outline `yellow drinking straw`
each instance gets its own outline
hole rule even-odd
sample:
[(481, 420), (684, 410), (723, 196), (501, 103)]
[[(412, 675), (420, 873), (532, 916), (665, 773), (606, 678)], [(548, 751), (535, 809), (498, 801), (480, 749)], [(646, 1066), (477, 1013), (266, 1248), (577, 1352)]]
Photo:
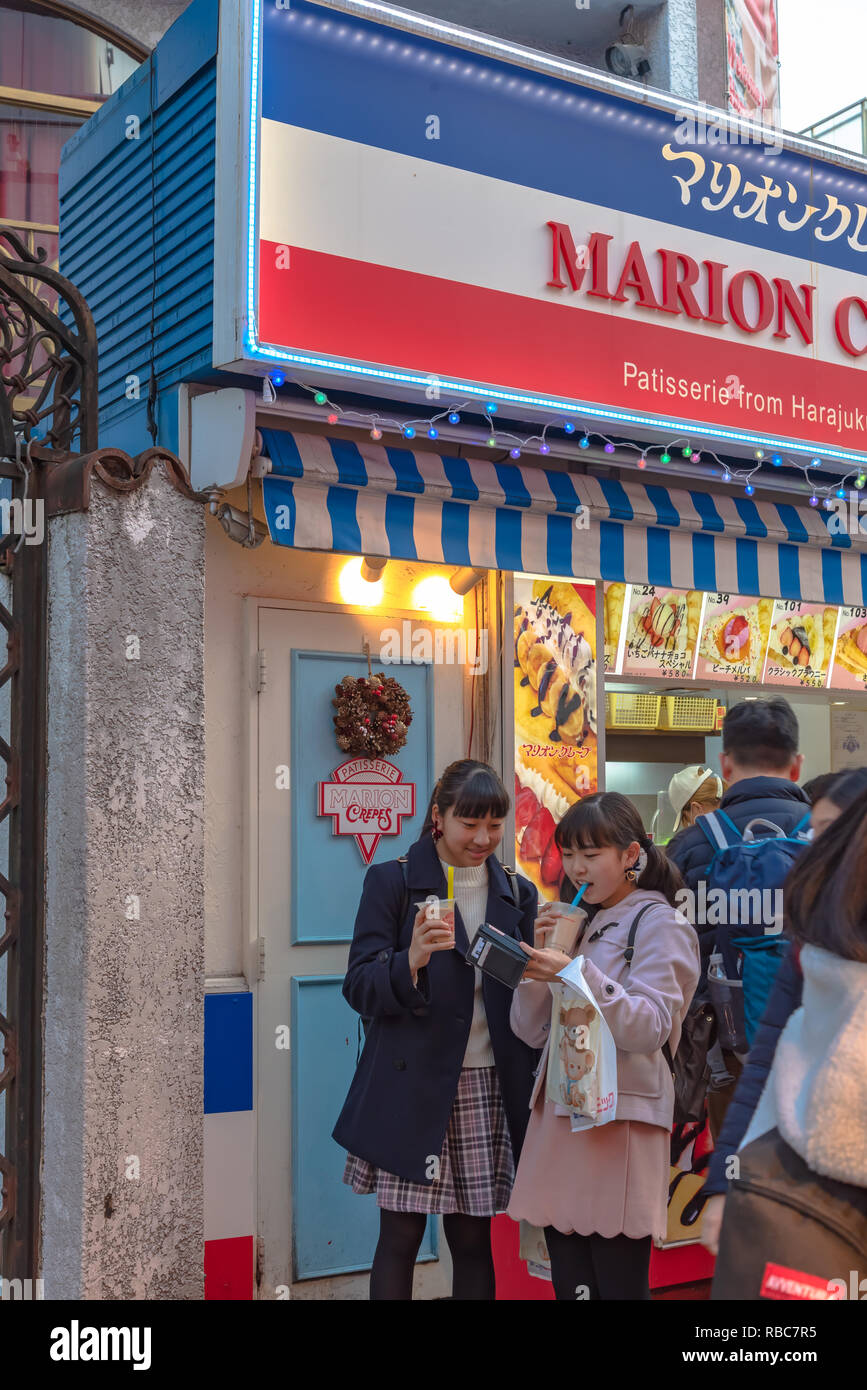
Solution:
[(450, 900), (454, 898), (454, 867), (450, 865), (447, 868), (447, 896)]

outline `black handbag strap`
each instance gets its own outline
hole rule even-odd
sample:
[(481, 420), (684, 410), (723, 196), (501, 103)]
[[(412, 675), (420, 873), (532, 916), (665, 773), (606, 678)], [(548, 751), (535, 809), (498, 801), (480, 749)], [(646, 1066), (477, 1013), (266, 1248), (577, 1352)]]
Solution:
[[(624, 957), (630, 967), (634, 953), (634, 944), (638, 925), (643, 916), (656, 904), (644, 904), (636, 914), (630, 926), (626, 948), (624, 952)], [(674, 1074), (673, 1060), (668, 1039), (660, 1049), (672, 1074)]]
[(634, 943), (638, 925), (643, 916), (657, 904), (651, 903), (642, 906), (635, 916), (630, 926), (626, 948), (624, 952), (624, 958), (630, 966), (634, 953)]

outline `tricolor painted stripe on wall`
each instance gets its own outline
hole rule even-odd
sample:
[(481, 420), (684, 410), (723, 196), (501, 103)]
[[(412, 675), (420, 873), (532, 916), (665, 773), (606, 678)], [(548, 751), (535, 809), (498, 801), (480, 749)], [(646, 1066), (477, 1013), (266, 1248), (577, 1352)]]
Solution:
[(253, 1105), (253, 1026), (252, 995), (248, 993), (214, 993), (205, 995), (204, 1084), (205, 1300), (252, 1300), (254, 1285), (254, 1237), (256, 1217), (255, 1116)]

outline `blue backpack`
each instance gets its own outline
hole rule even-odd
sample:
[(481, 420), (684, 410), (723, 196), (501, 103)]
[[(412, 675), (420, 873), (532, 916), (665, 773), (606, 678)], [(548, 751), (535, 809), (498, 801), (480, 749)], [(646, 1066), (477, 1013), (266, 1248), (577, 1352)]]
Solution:
[[(715, 852), (704, 873), (706, 898), (702, 904), (700, 883), (696, 906), (697, 918), (717, 927), (715, 949), (722, 955), (726, 977), (743, 981), (744, 1022), (748, 1042), (751, 1046), (777, 973), (790, 944), (782, 935), (782, 890), (785, 879), (800, 853), (808, 844), (809, 811), (788, 836), (772, 821), (760, 817), (749, 822), (742, 834), (724, 811), (716, 811), (697, 817), (695, 824), (701, 828)], [(755, 830), (761, 827), (768, 833), (757, 836)]]

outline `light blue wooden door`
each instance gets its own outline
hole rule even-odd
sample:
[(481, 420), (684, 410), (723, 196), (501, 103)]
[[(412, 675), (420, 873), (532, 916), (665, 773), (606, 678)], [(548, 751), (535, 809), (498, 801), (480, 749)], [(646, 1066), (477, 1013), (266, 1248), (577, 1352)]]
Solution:
[[(318, 815), (318, 783), (329, 780), (334, 769), (350, 757), (338, 749), (331, 719), (334, 688), (344, 675), (367, 676), (365, 656), (294, 650), (291, 665), (292, 696), (291, 761), (292, 819), (292, 944), (350, 941), (366, 865), (353, 836), (332, 834), (332, 817)], [(408, 664), (388, 666), (386, 674), (394, 674), (409, 694), (413, 716), (406, 745), (388, 760), (400, 769), (403, 781), (416, 783), (416, 816), (402, 820), (401, 835), (381, 837), (372, 862), (377, 863), (399, 856), (418, 835), (433, 784), (432, 739), (433, 667)]]
[[(359, 1042), (359, 1019), (341, 996), (342, 975), (301, 975), (291, 980), (292, 1200), (294, 1279), (317, 1278), (366, 1269), (372, 1262), (379, 1222), (375, 1196), (359, 1196), (341, 1181), (346, 1155), (330, 1136), (354, 1073)], [(345, 674), (366, 674), (366, 660), (351, 654), (293, 650), (291, 660), (291, 864), (291, 926), (293, 947), (350, 941), (366, 866), (353, 837), (333, 837), (331, 818), (318, 816), (318, 787), (347, 756), (338, 750), (331, 721), (320, 716), (334, 695), (334, 687)], [(406, 746), (389, 760), (401, 768), (404, 780), (417, 783), (416, 815), (403, 821), (401, 835), (380, 839), (372, 863), (396, 857), (417, 837), (434, 779), (432, 758), (433, 672), (431, 666), (407, 665), (390, 668), (410, 695), (413, 717)], [(436, 1259), (436, 1228), (433, 1219), (428, 1226), (419, 1259)]]

